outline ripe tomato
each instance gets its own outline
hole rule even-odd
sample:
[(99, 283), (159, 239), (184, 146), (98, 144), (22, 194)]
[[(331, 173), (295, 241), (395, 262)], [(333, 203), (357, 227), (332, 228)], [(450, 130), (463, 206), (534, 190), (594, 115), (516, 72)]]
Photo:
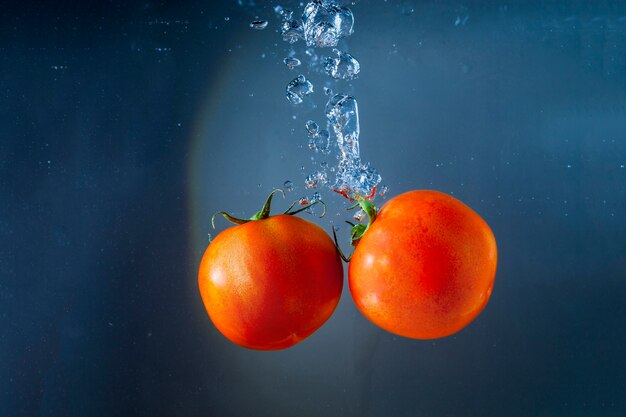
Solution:
[(429, 339), (447, 336), (464, 328), (483, 310), (491, 294), (496, 271), (497, 251), (494, 235), (488, 225), (478, 214), (458, 200), (446, 194), (434, 191), (411, 191), (393, 198), (383, 206), (367, 230), (358, 241), (349, 265), (349, 285), (352, 296), (359, 310), (373, 323), (394, 334), (417, 339)]
[(313, 333), (331, 316), (339, 301), (343, 285), (343, 269), (341, 260), (332, 240), (322, 228), (306, 220), (284, 214), (251, 221), (226, 229), (211, 242), (202, 259), (199, 270), (199, 289), (206, 309), (212, 321), (222, 334), (235, 343), (246, 348), (261, 350), (276, 350), (289, 347), (301, 341)]

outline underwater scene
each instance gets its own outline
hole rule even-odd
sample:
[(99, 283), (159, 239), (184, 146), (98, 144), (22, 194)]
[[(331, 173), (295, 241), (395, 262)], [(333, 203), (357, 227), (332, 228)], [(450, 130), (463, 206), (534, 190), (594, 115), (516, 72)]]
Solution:
[(6, 4), (0, 13), (0, 416), (100, 416), (271, 417), (626, 416), (626, 2), (612, 1), (284, 0), (180, 1), (146, 0), (139, 2)]

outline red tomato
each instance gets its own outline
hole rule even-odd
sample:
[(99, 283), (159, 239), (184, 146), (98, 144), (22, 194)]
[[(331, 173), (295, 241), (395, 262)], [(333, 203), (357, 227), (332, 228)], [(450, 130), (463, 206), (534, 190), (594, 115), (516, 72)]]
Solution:
[(411, 191), (393, 198), (382, 207), (372, 224), (358, 242), (349, 265), (349, 284), (351, 293), (358, 308), (373, 323), (394, 334), (417, 339), (429, 339), (447, 336), (464, 328), (483, 310), (491, 294), (496, 271), (497, 251), (494, 235), (485, 221), (471, 209), (458, 200), (446, 194), (434, 191)]
[(278, 215), (228, 228), (217, 236), (209, 245), (202, 259), (199, 271), (199, 288), (206, 309), (212, 321), (222, 334), (235, 343), (246, 348), (261, 350), (276, 350), (289, 347), (301, 341), (313, 333), (331, 316), (339, 301), (343, 285), (343, 269), (341, 260), (333, 242), (324, 230), (311, 222), (288, 215)]

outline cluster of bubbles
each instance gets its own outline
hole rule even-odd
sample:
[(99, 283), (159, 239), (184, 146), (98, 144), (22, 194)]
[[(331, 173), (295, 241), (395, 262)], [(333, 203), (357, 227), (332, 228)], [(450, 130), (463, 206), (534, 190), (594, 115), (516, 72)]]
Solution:
[(309, 149), (310, 149), (316, 152), (321, 152), (322, 154), (326, 154), (330, 153), (330, 134), (328, 130), (319, 128), (318, 124), (311, 120), (308, 120), (305, 126), (309, 139), (308, 143)]
[[(326, 185), (350, 198), (371, 195), (381, 181), (381, 177), (374, 167), (362, 162), (359, 151), (359, 121), (357, 101), (353, 96), (334, 92), (328, 87), (324, 87), (324, 92), (329, 98), (325, 108), (327, 123), (325, 130), (312, 120), (307, 121), (305, 126), (308, 138), (308, 148), (317, 153), (327, 156), (335, 145), (330, 143), (331, 131), (336, 141), (338, 166), (329, 170), (326, 162), (319, 163), (320, 169), (305, 177), (305, 189), (313, 189)], [(274, 9), (281, 17), (280, 31), (283, 39), (292, 45), (302, 39), (308, 48), (306, 52), (312, 64), (317, 64), (319, 58), (313, 48), (333, 48), (333, 55), (320, 60), (327, 75), (336, 80), (355, 80), (360, 72), (360, 64), (356, 58), (347, 52), (335, 48), (341, 39), (353, 34), (354, 18), (351, 9), (339, 5), (336, 0), (313, 0), (306, 4), (301, 16), (278, 5)], [(287, 84), (285, 93), (288, 101), (294, 104), (301, 104), (305, 98), (313, 93), (313, 84), (301, 73)], [(293, 53), (282, 61), (290, 69), (300, 66), (301, 62)], [(293, 184), (289, 181), (284, 184), (287, 190), (293, 190)], [(329, 171), (335, 174), (334, 182), (328, 179)], [(300, 200), (310, 203), (316, 200), (304, 197)], [(320, 199), (319, 191), (314, 194)]]
[(360, 64), (353, 56), (346, 52), (343, 52), (337, 49), (333, 49), (333, 51), (336, 55), (336, 57), (327, 57), (324, 61), (324, 71), (334, 79), (338, 79), (351, 80), (355, 79), (360, 71)]
[(337, 45), (339, 39), (351, 35), (353, 32), (354, 16), (349, 8), (339, 6), (335, 0), (314, 0), (307, 4), (301, 17), (294, 16), (293, 11), (275, 7), (275, 11), (282, 15), (281, 33), (284, 40), (290, 43), (294, 43), (301, 39), (305, 41), (307, 46), (328, 47), (333, 47)]

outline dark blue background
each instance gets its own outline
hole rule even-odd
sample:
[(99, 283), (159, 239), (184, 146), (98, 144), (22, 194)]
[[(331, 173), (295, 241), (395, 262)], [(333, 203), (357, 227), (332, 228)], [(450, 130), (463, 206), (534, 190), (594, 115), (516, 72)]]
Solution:
[[(360, 102), (362, 157), (378, 168), (392, 195), (411, 189), (432, 188), (454, 194), (479, 212), (490, 224), (498, 240), (499, 266), (491, 303), (473, 324), (454, 336), (433, 342), (398, 338), (373, 326), (355, 308), (346, 287), (338, 310), (323, 328), (295, 348), (279, 352), (253, 352), (234, 346), (218, 333), (205, 313), (195, 284), (198, 262), (209, 241), (209, 214), (223, 209), (251, 216), (269, 190), (291, 179), (297, 187), (288, 200), (311, 194), (303, 188), (303, 176), (312, 169), (303, 126), (308, 118), (322, 122), (326, 77), (310, 69), (300, 44), (295, 49), (304, 66), (291, 72), (281, 62), (290, 47), (280, 39), (272, 3), (160, 2), (3, 5), (0, 17), (0, 416), (389, 416), (620, 416), (626, 414), (626, 221), (626, 5), (619, 1), (483, 2), (356, 1), (354, 35), (340, 44), (360, 60), (363, 71), (354, 83), (332, 82), (333, 89), (353, 93)], [(300, 72), (309, 73), (317, 93), (297, 108), (283, 98), (285, 84)], [(330, 214), (317, 222), (326, 228), (347, 218), (339, 197), (322, 189)], [(256, 15), (271, 22), (263, 32), (247, 27)]]

